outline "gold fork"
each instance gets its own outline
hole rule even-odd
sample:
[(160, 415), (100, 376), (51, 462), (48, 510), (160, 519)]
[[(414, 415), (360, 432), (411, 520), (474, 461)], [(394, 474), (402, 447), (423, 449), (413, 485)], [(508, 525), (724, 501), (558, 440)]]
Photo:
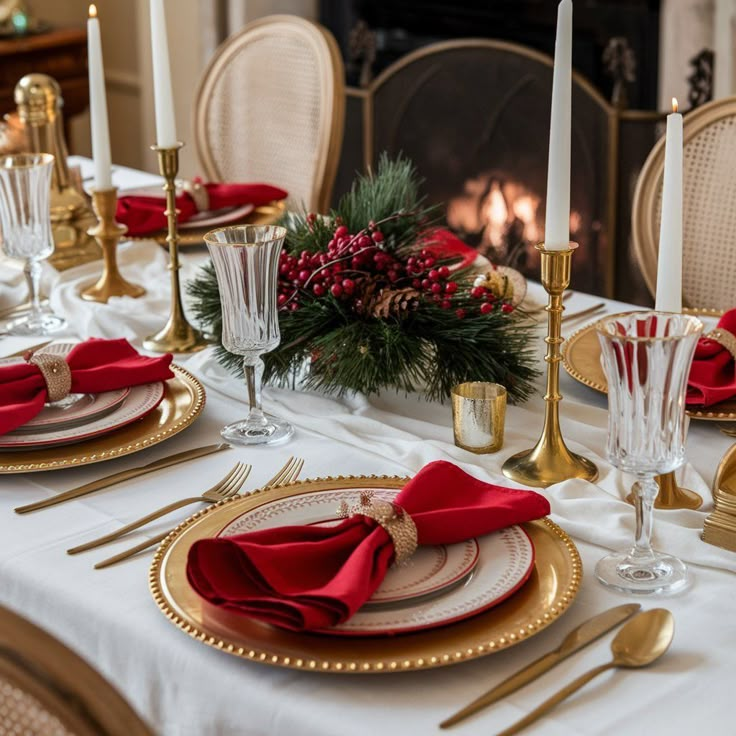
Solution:
[[(297, 479), (303, 467), (304, 460), (299, 458), (290, 457), (286, 464), (276, 473), (274, 477), (265, 484), (262, 489), (274, 488), (289, 484)], [(123, 552), (101, 561), (94, 565), (94, 569), (102, 569), (129, 558), (142, 551), (158, 544), (164, 540), (174, 529), (170, 529), (165, 532), (152, 539), (145, 541), (134, 546)]]
[(239, 462), (217, 483), (199, 496), (182, 499), (171, 503), (136, 520), (108, 534), (67, 550), (67, 553), (71, 555), (86, 551), (108, 543), (152, 521), (168, 514), (173, 511), (188, 505), (199, 502), (215, 503), (235, 495), (242, 487), (250, 473), (253, 466)]

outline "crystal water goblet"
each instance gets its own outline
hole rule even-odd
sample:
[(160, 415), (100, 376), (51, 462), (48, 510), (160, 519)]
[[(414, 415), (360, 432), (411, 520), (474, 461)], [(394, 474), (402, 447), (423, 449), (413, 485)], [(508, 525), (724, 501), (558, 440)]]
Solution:
[(285, 227), (246, 225), (219, 228), (206, 234), (205, 239), (216, 273), (219, 288), (222, 314), (222, 344), (230, 352), (242, 356), (250, 406), (248, 418), (228, 425), (221, 430), (221, 436), (229, 442), (239, 445), (272, 444), (287, 440), (293, 434), (293, 427), (284, 420), (263, 412), (261, 404), (261, 387), (264, 364), (261, 356), (279, 346), (280, 338), (277, 305), (277, 281), (279, 258), (286, 232)]
[(659, 489), (654, 476), (673, 471), (685, 462), (685, 443), (686, 431), (685, 398), (688, 376), (695, 348), (703, 327), (699, 320), (691, 316), (660, 312), (632, 312), (601, 320), (596, 327), (608, 384), (609, 421), (608, 456), (614, 466), (637, 477), (633, 490), (636, 519), (636, 537), (633, 547), (626, 551), (609, 555), (598, 561), (595, 572), (602, 583), (621, 592), (639, 594), (673, 593), (687, 586), (688, 576), (686, 565), (676, 557), (652, 549), (653, 505)]
[(14, 335), (49, 335), (66, 327), (66, 321), (40, 305), (40, 290), (41, 262), (52, 254), (54, 246), (50, 220), (50, 191), (54, 157), (48, 153), (0, 155), (0, 228), (2, 232), (2, 247), (7, 256), (25, 261), (24, 271), (28, 283), (30, 299), (30, 310), (6, 324), (7, 333)]

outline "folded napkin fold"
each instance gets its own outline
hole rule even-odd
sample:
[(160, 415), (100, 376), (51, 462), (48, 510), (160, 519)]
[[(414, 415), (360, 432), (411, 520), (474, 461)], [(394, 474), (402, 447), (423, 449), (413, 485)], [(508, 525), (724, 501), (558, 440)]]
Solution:
[[(179, 215), (179, 222), (185, 223), (202, 210), (217, 210), (249, 204), (260, 206), (270, 202), (286, 198), (287, 192), (277, 187), (259, 183), (248, 184), (232, 183), (209, 183), (199, 184), (190, 192), (185, 192), (177, 196), (176, 204)], [(118, 198), (116, 217), (118, 221), (126, 225), (130, 236), (143, 236), (163, 230), (167, 225), (167, 219), (164, 213), (165, 206), (163, 194), (158, 196), (131, 195)]]
[(736, 396), (736, 309), (731, 309), (722, 316), (714, 330), (699, 339), (689, 376), (686, 403), (690, 405), (707, 407)]
[[(141, 356), (125, 339), (109, 340), (92, 338), (73, 347), (64, 360), (68, 366), (71, 380), (69, 393), (96, 393), (165, 380), (174, 377), (170, 367), (172, 355), (168, 354), (158, 357)], [(29, 362), (19, 362), (0, 367), (0, 436), (26, 423), (41, 411), (48, 398), (48, 383), (42, 368)], [(29, 360), (39, 359), (44, 353), (38, 353)]]
[[(198, 540), (189, 551), (187, 573), (190, 584), (201, 597), (218, 607), (285, 628), (300, 631), (327, 629), (348, 619), (368, 600), (383, 580), (396, 552), (387, 530), (364, 515), (355, 515), (334, 526), (288, 526), (226, 537)], [(427, 545), (452, 544), (515, 524), (539, 518), (549, 513), (549, 501), (535, 492), (509, 489), (478, 480), (451, 463), (437, 460), (424, 467), (396, 496), (394, 503), (402, 512), (408, 514), (416, 527), (418, 543)]]

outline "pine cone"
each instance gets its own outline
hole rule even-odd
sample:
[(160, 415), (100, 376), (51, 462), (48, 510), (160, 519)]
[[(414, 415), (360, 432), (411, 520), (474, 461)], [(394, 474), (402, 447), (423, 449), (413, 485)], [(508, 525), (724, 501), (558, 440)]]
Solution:
[(365, 303), (365, 311), (373, 317), (386, 319), (391, 316), (400, 317), (405, 316), (408, 312), (417, 308), (420, 296), (420, 292), (415, 289), (408, 287), (407, 288), (395, 289), (387, 288), (381, 289), (379, 293), (373, 295), (371, 301)]

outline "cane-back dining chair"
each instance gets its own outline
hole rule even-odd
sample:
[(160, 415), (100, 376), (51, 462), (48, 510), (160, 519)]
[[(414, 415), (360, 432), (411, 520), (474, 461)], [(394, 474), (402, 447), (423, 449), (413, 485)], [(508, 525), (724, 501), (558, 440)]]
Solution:
[(53, 637), (30, 622), (5, 608), (0, 607), (0, 736), (154, 736), (152, 732), (111, 685), (87, 663)]
[[(736, 306), (736, 162), (736, 98), (727, 98), (704, 105), (685, 116), (683, 123), (683, 304), (687, 307), (723, 310)], [(661, 138), (653, 148), (639, 176), (633, 201), (632, 228), (634, 251), (649, 291), (655, 295), (665, 147), (665, 138)]]
[(241, 32), (228, 39), (217, 51), (203, 74), (195, 100), (194, 131), (198, 157), (207, 177), (213, 180), (261, 181), (279, 186), (289, 192), (288, 206), (322, 213), (328, 209), (342, 143), (345, 103), (344, 70), (338, 46), (330, 33), (319, 25), (294, 16), (274, 15), (247, 24)]

